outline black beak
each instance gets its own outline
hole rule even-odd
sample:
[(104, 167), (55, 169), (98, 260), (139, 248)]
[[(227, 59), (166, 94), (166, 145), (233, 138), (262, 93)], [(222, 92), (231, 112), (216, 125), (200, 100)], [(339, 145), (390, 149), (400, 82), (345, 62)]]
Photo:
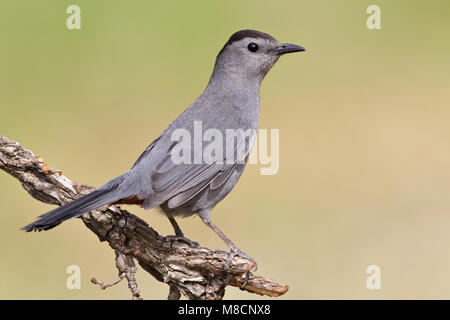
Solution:
[(305, 48), (294, 44), (284, 43), (283, 44), (275, 49), (276, 54), (278, 55), (282, 55), (287, 53), (300, 52), (306, 51), (306, 49)]

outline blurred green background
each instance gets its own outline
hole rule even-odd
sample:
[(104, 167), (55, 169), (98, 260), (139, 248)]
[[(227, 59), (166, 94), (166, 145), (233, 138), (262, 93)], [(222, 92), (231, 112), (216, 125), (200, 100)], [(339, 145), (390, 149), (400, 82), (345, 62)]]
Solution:
[[(109, 0), (33, 1), (1, 0), (0, 8), (0, 134), (16, 140), (42, 157), (50, 166), (60, 169), (72, 180), (98, 186), (127, 170), (148, 144), (202, 92), (211, 73), (216, 54), (231, 34), (240, 29), (251, 28), (270, 33), (280, 41), (296, 43), (306, 47), (306, 53), (283, 57), (265, 79), (261, 91), (261, 128), (280, 128), (280, 170), (276, 176), (260, 176), (258, 164), (249, 166), (235, 189), (213, 212), (213, 221), (243, 249), (259, 262), (259, 273), (291, 287), (285, 299), (410, 298), (450, 298), (450, 40), (450, 1), (349, 1), (113, 1)], [(113, 251), (102, 243), (78, 220), (71, 220), (49, 232), (26, 234), (18, 229), (53, 207), (33, 200), (12, 177), (0, 171), (0, 298), (130, 299), (126, 282), (103, 291), (88, 282), (92, 275), (106, 282), (117, 277)], [(205, 246), (226, 249), (220, 239), (203, 225), (198, 216), (179, 221), (187, 236)], [(137, 276), (144, 299), (164, 299), (169, 288), (140, 270)], [(172, 230), (167, 220), (155, 210), (131, 209), (162, 234), (170, 234)], [(65, 23), (67, 6), (75, 3), (81, 7), (82, 30), (67, 30)], [(65, 269), (71, 264), (80, 265), (82, 273), (81, 290), (67, 290)], [(366, 267), (373, 264), (381, 267), (382, 290), (367, 290)], [(381, 30), (368, 30), (366, 9), (371, 3), (381, 6)], [(259, 298), (234, 288), (228, 288), (225, 298), (230, 299)]]

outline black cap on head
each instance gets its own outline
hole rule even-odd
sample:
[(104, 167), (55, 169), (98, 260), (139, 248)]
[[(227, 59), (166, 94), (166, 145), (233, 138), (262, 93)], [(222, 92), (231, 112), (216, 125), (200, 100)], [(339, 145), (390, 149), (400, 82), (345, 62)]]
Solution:
[(240, 30), (232, 35), (229, 39), (226, 45), (229, 45), (236, 41), (238, 41), (248, 37), (249, 38), (257, 38), (271, 40), (276, 40), (271, 36), (269, 34), (254, 30)]

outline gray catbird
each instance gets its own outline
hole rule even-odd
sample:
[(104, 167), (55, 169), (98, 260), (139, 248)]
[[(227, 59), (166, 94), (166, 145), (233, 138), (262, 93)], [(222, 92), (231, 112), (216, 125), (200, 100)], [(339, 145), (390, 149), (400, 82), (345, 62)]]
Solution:
[[(157, 138), (148, 146), (129, 171), (122, 175), (113, 179), (91, 193), (83, 197), (40, 216), (38, 220), (24, 227), (26, 231), (51, 229), (64, 221), (108, 204), (140, 204), (147, 210), (159, 205), (171, 222), (177, 236), (184, 237), (173, 216), (189, 216), (197, 213), (206, 225), (216, 232), (231, 249), (230, 256), (239, 254), (254, 261), (240, 250), (210, 219), (211, 209), (228, 194), (237, 182), (245, 167), (251, 147), (252, 140), (243, 148), (245, 161), (202, 163), (175, 163), (170, 155), (180, 142), (173, 139), (173, 133), (178, 129), (183, 129), (185, 133), (195, 134), (194, 122), (202, 123), (202, 130), (213, 129), (219, 130), (224, 136), (227, 129), (257, 130), (260, 110), (259, 93), (262, 80), (281, 55), (293, 52), (306, 51), (301, 46), (279, 42), (268, 34), (253, 30), (241, 30), (232, 35), (218, 54), (212, 75), (204, 92)], [(230, 154), (228, 141), (224, 153)], [(235, 146), (231, 153), (237, 152)]]

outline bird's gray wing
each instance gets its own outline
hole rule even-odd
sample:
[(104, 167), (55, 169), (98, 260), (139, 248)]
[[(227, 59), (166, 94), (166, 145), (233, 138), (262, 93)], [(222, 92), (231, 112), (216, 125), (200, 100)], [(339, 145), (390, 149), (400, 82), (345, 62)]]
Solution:
[(195, 186), (185, 191), (179, 193), (171, 198), (168, 202), (168, 208), (174, 208), (180, 206), (193, 198), (202, 191), (208, 187), (213, 190), (219, 188), (229, 177), (236, 167), (237, 163), (231, 165), (227, 165), (227, 168), (223, 169), (218, 173), (211, 179), (207, 179)]
[[(172, 160), (169, 154), (157, 167), (155, 171), (151, 173), (151, 178), (153, 194), (146, 201), (145, 208), (151, 208), (169, 200), (169, 207), (173, 208), (182, 204), (193, 198), (197, 194), (206, 188), (217, 189), (226, 181), (235, 169), (238, 163), (248, 156), (254, 137), (249, 137), (250, 141), (244, 139), (238, 139), (236, 145), (227, 145), (225, 150), (223, 163), (179, 164), (175, 164)], [(236, 154), (236, 150), (240, 150), (239, 158)], [(235, 158), (235, 162), (228, 161)]]
[(161, 139), (162, 135), (161, 135), (153, 141), (144, 151), (139, 157), (133, 165), (132, 168), (136, 167), (141, 161), (147, 157), (147, 156), (151, 151), (160, 139)]

